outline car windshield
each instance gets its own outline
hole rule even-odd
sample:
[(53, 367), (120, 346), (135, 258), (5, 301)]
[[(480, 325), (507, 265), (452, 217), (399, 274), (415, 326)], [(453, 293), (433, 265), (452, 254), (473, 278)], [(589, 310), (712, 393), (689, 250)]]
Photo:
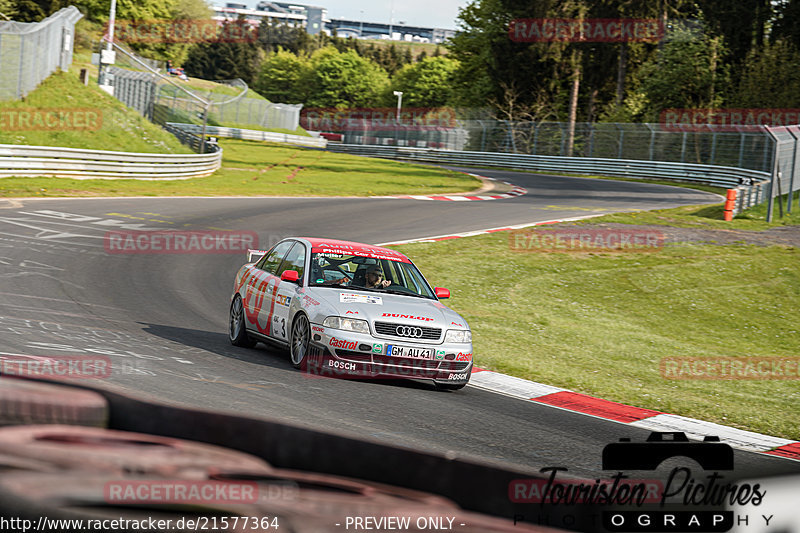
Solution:
[(395, 260), (371, 258), (354, 255), (320, 252), (313, 252), (311, 259), (311, 274), (308, 284), (315, 286), (346, 287), (358, 290), (372, 290), (435, 299), (434, 293), (420, 272), (412, 263)]

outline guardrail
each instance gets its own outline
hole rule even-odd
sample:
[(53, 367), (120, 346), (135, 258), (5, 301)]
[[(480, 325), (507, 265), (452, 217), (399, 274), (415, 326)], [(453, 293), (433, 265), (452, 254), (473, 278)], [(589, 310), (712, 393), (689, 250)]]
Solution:
[[(327, 140), (323, 138), (311, 137), (256, 130), (222, 127), (206, 126), (206, 135), (238, 139), (292, 144), (316, 148), (325, 148), (327, 144)], [(202, 133), (202, 126), (193, 124), (177, 123), (167, 122), (167, 126), (198, 135)]]
[(670, 180), (708, 185), (729, 189), (735, 188), (739, 191), (734, 214), (759, 203), (767, 196), (771, 175), (767, 172), (747, 169), (700, 164), (654, 161), (588, 158), (483, 152), (452, 151), (418, 148), (353, 145), (330, 143), (327, 149), (331, 151), (356, 155), (430, 163), (479, 167), (495, 167), (534, 171), (539, 171), (620, 177)]
[(181, 180), (210, 175), (221, 166), (222, 152), (217, 146), (213, 153), (201, 154), (173, 154), (139, 153), (39, 146), (0, 145), (0, 177), (18, 176), (22, 177), (45, 176), (66, 177), (76, 179), (104, 179), (108, 180), (129, 179), (157, 181), (162, 180)]

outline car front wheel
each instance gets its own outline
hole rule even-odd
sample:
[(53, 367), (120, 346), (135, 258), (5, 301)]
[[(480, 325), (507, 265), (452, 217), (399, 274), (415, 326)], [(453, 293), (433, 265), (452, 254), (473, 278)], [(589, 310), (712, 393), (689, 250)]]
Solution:
[(296, 368), (303, 368), (307, 365), (310, 337), (310, 331), (308, 318), (301, 313), (296, 316), (291, 332), (290, 353), (291, 364)]
[(229, 340), (233, 345), (243, 347), (253, 347), (256, 343), (247, 334), (245, 326), (244, 309), (241, 296), (237, 294), (231, 304), (230, 310), (229, 329)]

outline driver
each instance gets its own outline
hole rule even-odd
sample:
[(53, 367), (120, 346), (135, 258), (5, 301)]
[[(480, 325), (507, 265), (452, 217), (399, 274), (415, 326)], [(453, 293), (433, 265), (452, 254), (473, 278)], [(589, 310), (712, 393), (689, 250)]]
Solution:
[(365, 274), (366, 280), (365, 287), (370, 288), (385, 288), (391, 285), (391, 281), (382, 279), (383, 275), (381, 268), (378, 264), (369, 266)]

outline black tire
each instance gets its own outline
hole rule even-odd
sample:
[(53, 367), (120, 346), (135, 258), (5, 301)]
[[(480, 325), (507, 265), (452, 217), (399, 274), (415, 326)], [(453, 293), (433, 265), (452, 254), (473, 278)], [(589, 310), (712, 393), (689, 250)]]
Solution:
[(298, 313), (292, 325), (291, 336), (289, 345), (290, 359), (292, 366), (299, 369), (306, 369), (309, 358), (310, 328), (308, 319), (304, 313)]
[(265, 474), (271, 472), (272, 468), (260, 458), (238, 451), (204, 443), (141, 433), (76, 426), (46, 424), (7, 427), (0, 429), (0, 455), (38, 461), (60, 468), (88, 470), (96, 472), (129, 473), (168, 476), (174, 479), (206, 472), (222, 472), (255, 471)]
[(0, 426), (30, 424), (68, 424), (86, 426), (105, 427), (108, 417), (108, 404), (103, 396), (93, 391), (47, 383), (43, 383), (4, 376), (0, 382)]
[(441, 391), (454, 391), (462, 389), (468, 384), (466, 383), (457, 384), (439, 383), (437, 381), (436, 385), (437, 389)]
[(236, 346), (251, 348), (257, 343), (253, 340), (247, 335), (245, 324), (245, 314), (242, 300), (240, 295), (236, 294), (230, 306), (229, 319), (229, 339), (231, 343)]

